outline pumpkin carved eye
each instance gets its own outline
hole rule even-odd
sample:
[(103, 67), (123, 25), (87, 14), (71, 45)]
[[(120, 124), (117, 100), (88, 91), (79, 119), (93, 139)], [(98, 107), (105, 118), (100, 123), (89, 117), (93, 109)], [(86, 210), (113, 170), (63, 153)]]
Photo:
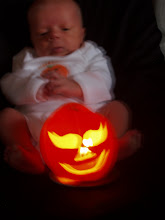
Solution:
[(100, 126), (98, 130), (89, 130), (84, 133), (83, 138), (80, 135), (71, 133), (61, 136), (52, 131), (52, 133), (48, 131), (48, 135), (53, 144), (58, 148), (65, 149), (78, 149), (82, 144), (86, 147), (92, 147), (97, 146), (105, 141), (108, 135), (107, 127), (105, 125), (104, 129), (102, 124), (100, 124)]
[(81, 136), (77, 134), (73, 134), (71, 133), (61, 136), (57, 134), (54, 132), (52, 132), (52, 133), (48, 131), (48, 135), (54, 145), (59, 148), (64, 149), (79, 149), (77, 148), (81, 145), (82, 141), (82, 137)]
[[(90, 130), (86, 131), (84, 135), (83, 136), (83, 142), (85, 146), (88, 147), (97, 146), (102, 143), (106, 140), (108, 135), (108, 131), (106, 125), (103, 129), (103, 126), (101, 122), (99, 129), (97, 130)], [(86, 142), (87, 139), (88, 141), (89, 146), (86, 146), (86, 144), (84, 142)], [(91, 146), (90, 143), (93, 143)]]

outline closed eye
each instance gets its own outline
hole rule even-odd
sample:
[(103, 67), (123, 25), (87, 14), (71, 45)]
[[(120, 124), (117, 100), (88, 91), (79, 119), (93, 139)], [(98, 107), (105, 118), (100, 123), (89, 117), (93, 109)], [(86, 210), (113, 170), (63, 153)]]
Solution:
[(49, 33), (48, 32), (44, 32), (39, 34), (41, 36), (45, 36)]
[(71, 29), (69, 28), (62, 28), (62, 31), (69, 31)]

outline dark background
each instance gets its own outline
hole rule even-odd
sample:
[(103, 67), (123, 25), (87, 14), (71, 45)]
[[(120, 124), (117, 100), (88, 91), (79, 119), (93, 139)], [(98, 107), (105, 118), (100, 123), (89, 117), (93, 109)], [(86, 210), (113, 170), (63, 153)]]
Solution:
[[(70, 187), (59, 185), (53, 182), (46, 175), (34, 175), (24, 174), (10, 168), (3, 160), (3, 153), (4, 147), (1, 143), (0, 152), (0, 170), (1, 174), (0, 179), (0, 210), (5, 216), (22, 217), (53, 217), (57, 219), (64, 217), (67, 219), (92, 219), (98, 217), (130, 217), (133, 219), (139, 219), (139, 217), (164, 216), (163, 210), (164, 206), (165, 187), (164, 174), (165, 153), (164, 134), (164, 113), (163, 109), (164, 95), (163, 87), (165, 71), (165, 65), (164, 58), (160, 50), (159, 45), (161, 38), (161, 34), (157, 27), (155, 16), (151, 0), (111, 0), (107, 1), (99, 0), (78, 0), (82, 9), (84, 20), (84, 24), (87, 29), (86, 39), (94, 41), (105, 49), (111, 58), (117, 80), (115, 90), (116, 98), (126, 102), (132, 110), (133, 119), (133, 123), (132, 127), (140, 130), (143, 135), (143, 148), (139, 150), (136, 154), (129, 158), (116, 164), (116, 168), (120, 174), (119, 178), (115, 181), (103, 186), (79, 188)], [(5, 73), (11, 70), (12, 56), (18, 52), (26, 45), (30, 45), (29, 36), (26, 20), (26, 10), (31, 0), (22, 1), (20, 0), (11, 1), (7, 0), (2, 2), (0, 9), (0, 78)], [(0, 98), (0, 110), (10, 105), (1, 93)]]

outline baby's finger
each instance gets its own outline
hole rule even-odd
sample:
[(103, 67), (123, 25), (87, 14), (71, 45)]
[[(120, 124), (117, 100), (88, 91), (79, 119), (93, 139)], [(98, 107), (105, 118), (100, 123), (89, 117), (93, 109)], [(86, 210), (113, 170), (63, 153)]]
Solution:
[(52, 70), (48, 71), (45, 75), (44, 73), (43, 77), (49, 79), (49, 80), (53, 80), (54, 78), (54, 80), (59, 78), (60, 74), (58, 73), (54, 70), (50, 71)]

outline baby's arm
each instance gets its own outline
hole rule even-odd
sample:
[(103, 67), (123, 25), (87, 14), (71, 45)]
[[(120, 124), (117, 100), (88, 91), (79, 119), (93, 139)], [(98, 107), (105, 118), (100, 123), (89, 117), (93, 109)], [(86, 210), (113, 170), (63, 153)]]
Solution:
[(45, 85), (48, 81), (48, 79), (41, 77), (40, 74), (36, 68), (36, 64), (34, 62), (30, 63), (31, 60), (33, 60), (32, 56), (33, 52), (34, 52), (32, 48), (25, 48), (22, 50), (17, 54), (13, 57), (12, 70), (12, 71), (13, 72), (5, 74), (2, 78), (1, 77), (0, 84), (2, 91), (8, 100), (15, 105), (21, 105), (28, 104), (37, 103), (41, 101), (40, 99), (37, 99), (37, 93), (39, 89)]
[[(112, 91), (113, 81), (113, 69), (110, 70), (107, 63), (108, 62), (106, 58), (105, 58), (100, 50), (96, 49), (94, 49), (93, 57), (92, 55), (87, 61), (88, 65), (84, 72), (79, 73), (74, 75), (67, 78), (61, 75), (54, 71), (51, 71), (43, 76), (44, 77), (50, 80), (45, 86), (44, 89), (44, 95), (53, 98), (57, 95), (61, 95), (67, 97), (77, 98), (84, 101), (86, 105), (87, 104), (93, 104), (105, 101), (112, 99), (112, 95), (110, 92), (110, 88)], [(109, 65), (110, 67), (110, 62)]]
[(10, 102), (16, 105), (21, 105), (28, 104), (37, 103), (41, 100), (38, 100), (36, 96), (39, 89), (40, 88), (45, 84), (49, 81), (48, 80), (41, 77), (36, 77), (34, 73), (29, 73), (29, 71), (21, 70), (18, 71), (13, 73), (6, 74), (1, 80), (0, 83), (2, 90), (2, 91), (6, 97), (7, 97)]
[(108, 100), (112, 100), (114, 98), (113, 89), (115, 80), (112, 66), (109, 60), (104, 55), (101, 51), (97, 49), (93, 49), (92, 53), (90, 50), (90, 55), (86, 55), (85, 57), (86, 61), (88, 64), (85, 72), (79, 73), (81, 74), (76, 74), (73, 76), (73, 80), (75, 80), (80, 86), (82, 90), (84, 99), (84, 103), (88, 105), (89, 104), (95, 104), (103, 102)]

